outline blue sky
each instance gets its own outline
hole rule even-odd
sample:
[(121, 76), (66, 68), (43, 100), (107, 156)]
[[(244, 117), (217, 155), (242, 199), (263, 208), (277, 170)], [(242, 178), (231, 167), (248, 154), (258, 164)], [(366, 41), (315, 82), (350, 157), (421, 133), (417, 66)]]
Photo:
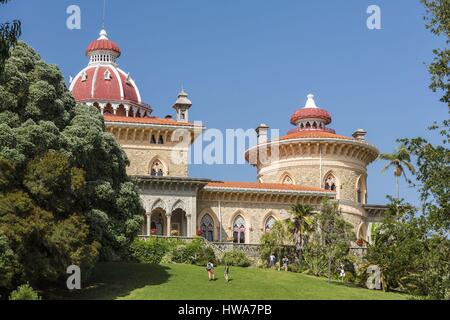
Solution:
[[(119, 63), (121, 68), (131, 73), (139, 87), (144, 100), (154, 107), (154, 115), (161, 116), (174, 112), (171, 107), (182, 84), (194, 102), (189, 119), (203, 121), (208, 128), (253, 128), (264, 122), (272, 128), (279, 128), (282, 135), (291, 128), (289, 121), (291, 114), (305, 103), (307, 93), (315, 93), (317, 104), (333, 114), (333, 122), (330, 126), (340, 134), (349, 135), (357, 128), (364, 128), (368, 133), (367, 139), (383, 152), (391, 152), (395, 146), (395, 140), (400, 137), (429, 136), (425, 128), (434, 121), (446, 117), (446, 108), (428, 88), (429, 78), (425, 64), (432, 60), (432, 50), (443, 45), (442, 39), (438, 39), (425, 29), (423, 19), (424, 9), (418, 0), (330, 0), (314, 1), (286, 0), (282, 1), (268, 0), (150, 0), (107, 0), (106, 28), (111, 39), (120, 45), (122, 53)], [(103, 0), (47, 0), (35, 1), (13, 0), (7, 6), (1, 6), (0, 20), (19, 18), (23, 24), (23, 39), (35, 48), (47, 62), (57, 64), (67, 79), (77, 74), (87, 63), (84, 51), (88, 43), (97, 37), (102, 23)], [(248, 165), (194, 165), (189, 168), (191, 176), (236, 181), (255, 181), (255, 169)], [(369, 203), (384, 203), (386, 194), (394, 194), (395, 182), (391, 173), (380, 174), (383, 163), (377, 162), (369, 166)], [(71, 4), (80, 5), (82, 16), (81, 30), (67, 30), (66, 25), (66, 8)], [(368, 30), (366, 26), (367, 7), (372, 4), (380, 6), (382, 14), (382, 30)], [(417, 194), (403, 183), (400, 195), (417, 204)]]

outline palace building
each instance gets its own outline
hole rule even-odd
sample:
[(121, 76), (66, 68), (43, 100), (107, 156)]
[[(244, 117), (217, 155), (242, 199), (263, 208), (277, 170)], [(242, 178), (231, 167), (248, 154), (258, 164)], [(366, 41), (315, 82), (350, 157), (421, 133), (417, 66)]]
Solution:
[(189, 121), (189, 111), (192, 105), (187, 93), (182, 90), (173, 104), (175, 115), (163, 118), (152, 116), (152, 107), (142, 101), (139, 89), (130, 74), (118, 68), (118, 59), (122, 53), (119, 46), (108, 38), (106, 31), (102, 30), (98, 39), (91, 42), (85, 52), (90, 62), (70, 83), (70, 89), (77, 102), (95, 106), (103, 115), (107, 131), (111, 133), (123, 148), (131, 162), (127, 172), (137, 178), (146, 214), (141, 236), (151, 235), (192, 237), (199, 235), (212, 242), (230, 242), (246, 244), (258, 244), (261, 235), (271, 229), (275, 221), (288, 218), (290, 206), (297, 203), (309, 204), (318, 207), (324, 198), (336, 199), (343, 216), (354, 226), (357, 238), (369, 241), (371, 224), (380, 220), (384, 206), (368, 205), (367, 166), (378, 157), (378, 149), (365, 140), (366, 132), (360, 128), (350, 137), (337, 134), (329, 125), (333, 122), (330, 113), (316, 105), (313, 95), (308, 95), (305, 106), (297, 110), (289, 119), (293, 127), (285, 136), (272, 140), (268, 138), (268, 126), (263, 124), (256, 129), (258, 144), (246, 151), (245, 156), (250, 165), (255, 166), (257, 174), (254, 182), (233, 182), (191, 178), (188, 172), (188, 154), (190, 145), (205, 129)]

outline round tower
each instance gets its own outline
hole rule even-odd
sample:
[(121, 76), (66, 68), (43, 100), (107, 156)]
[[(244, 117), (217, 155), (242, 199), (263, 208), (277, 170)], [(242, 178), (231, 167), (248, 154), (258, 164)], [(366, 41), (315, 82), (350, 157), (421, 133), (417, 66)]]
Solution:
[(332, 116), (328, 111), (317, 106), (314, 100), (314, 96), (309, 94), (305, 106), (295, 111), (291, 118), (291, 123), (295, 127), (282, 137), (272, 140), (267, 139), (267, 125), (263, 126), (265, 134), (261, 134), (261, 126), (257, 128), (258, 136), (258, 144), (246, 151), (246, 159), (257, 168), (257, 180), (266, 183), (275, 183), (296, 184), (305, 186), (318, 187), (335, 193), (335, 197), (340, 203), (343, 212), (356, 227), (364, 221), (365, 211), (363, 207), (367, 204), (367, 166), (376, 159), (379, 153), (378, 149), (365, 141), (365, 130), (359, 129), (350, 137), (337, 134), (333, 129), (327, 126), (332, 123)]

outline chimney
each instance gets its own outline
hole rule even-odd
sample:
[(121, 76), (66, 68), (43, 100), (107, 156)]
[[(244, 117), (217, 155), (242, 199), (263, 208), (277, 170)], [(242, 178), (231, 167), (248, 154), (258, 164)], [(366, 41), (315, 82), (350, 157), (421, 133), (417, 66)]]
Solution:
[(364, 129), (357, 129), (353, 134), (352, 136), (357, 140), (361, 141), (365, 141), (365, 137), (367, 133)]
[(256, 128), (257, 138), (258, 144), (262, 144), (267, 142), (268, 140), (268, 129), (269, 127), (265, 124), (261, 124)]

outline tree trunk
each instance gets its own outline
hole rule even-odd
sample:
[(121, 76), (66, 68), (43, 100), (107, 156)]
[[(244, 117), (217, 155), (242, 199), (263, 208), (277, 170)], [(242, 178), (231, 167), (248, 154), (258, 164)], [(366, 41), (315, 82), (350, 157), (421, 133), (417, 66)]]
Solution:
[(399, 199), (399, 178), (400, 177), (396, 176), (396, 194), (398, 201)]

